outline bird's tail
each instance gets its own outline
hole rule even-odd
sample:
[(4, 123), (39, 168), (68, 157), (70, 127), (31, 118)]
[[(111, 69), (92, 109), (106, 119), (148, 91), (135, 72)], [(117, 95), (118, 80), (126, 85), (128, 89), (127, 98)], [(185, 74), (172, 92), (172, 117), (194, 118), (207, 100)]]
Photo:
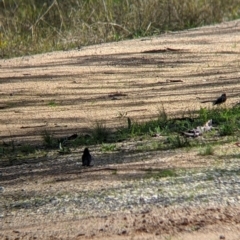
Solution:
[(201, 103), (214, 102), (211, 100), (204, 100), (206, 101), (201, 101)]

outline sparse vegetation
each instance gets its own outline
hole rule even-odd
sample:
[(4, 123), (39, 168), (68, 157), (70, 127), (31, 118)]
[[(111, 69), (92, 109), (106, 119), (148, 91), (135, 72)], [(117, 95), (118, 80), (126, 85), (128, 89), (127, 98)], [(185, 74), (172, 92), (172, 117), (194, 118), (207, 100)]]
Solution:
[(27, 154), (34, 153), (36, 150), (35, 146), (27, 144), (26, 145), (20, 146), (20, 152), (24, 153), (22, 154)]
[(214, 124), (218, 124), (219, 132), (220, 136), (227, 136), (232, 135), (238, 131), (240, 127), (240, 121), (239, 123), (240, 115), (240, 109), (239, 107), (231, 108), (226, 108), (222, 107), (224, 108), (208, 109), (201, 109), (199, 114), (199, 118), (203, 120), (208, 119), (212, 119)]
[[(55, 149), (60, 154), (67, 154), (71, 153), (70, 148), (74, 148), (88, 145), (101, 144), (101, 152), (110, 152), (118, 150), (116, 143), (127, 140), (142, 139), (148, 140), (147, 144), (144, 142), (136, 144), (136, 151), (140, 152), (161, 150), (183, 148), (188, 149), (196, 146), (200, 146), (199, 155), (214, 155), (213, 143), (215, 145), (222, 141), (221, 138), (224, 137), (224, 142), (232, 142), (234, 135), (236, 138), (239, 134), (240, 124), (240, 112), (238, 107), (228, 109), (224, 108), (200, 109), (199, 113), (195, 113), (195, 118), (191, 117), (187, 117), (172, 119), (168, 119), (168, 115), (160, 113), (156, 120), (149, 120), (151, 121), (141, 123), (133, 122), (126, 124), (126, 126), (113, 131), (107, 127), (103, 122), (96, 122), (92, 129), (89, 130), (89, 134), (80, 135), (75, 139), (71, 141), (64, 141), (61, 146), (62, 150), (59, 146), (58, 140), (50, 132), (46, 130), (42, 133), (43, 144), (46, 149)], [(15, 161), (18, 157), (19, 153), (22, 155), (34, 154), (38, 147), (31, 145), (17, 146), (13, 141), (7, 144), (7, 147), (1, 146), (0, 151), (0, 156), (7, 156), (12, 159), (11, 162)], [(179, 134), (183, 131), (186, 131), (200, 125), (200, 126), (204, 124), (206, 120), (212, 118), (215, 127), (212, 131), (204, 133), (204, 140), (199, 142), (198, 138), (188, 138)], [(154, 137), (160, 137), (160, 139)]]
[(95, 143), (100, 143), (107, 142), (108, 140), (109, 134), (110, 136), (110, 131), (106, 126), (104, 123), (100, 122), (96, 122), (92, 130), (92, 135), (93, 141), (97, 142)]
[(200, 150), (199, 154), (203, 156), (212, 155), (214, 154), (214, 149), (211, 145), (207, 145), (206, 147), (200, 149)]
[(52, 100), (48, 102), (48, 106), (52, 107), (56, 107), (57, 105), (55, 101), (53, 100)]
[(161, 105), (161, 108), (158, 108), (158, 120), (159, 122), (164, 123), (167, 121), (168, 117), (163, 105)]
[(146, 178), (157, 178), (155, 179), (170, 177), (176, 177), (177, 175), (176, 171), (173, 169), (162, 169), (160, 170), (152, 169), (151, 168), (146, 170)]
[(53, 136), (49, 131), (45, 130), (44, 132), (43, 130), (42, 136), (44, 144), (47, 148), (49, 148), (56, 147), (57, 143), (57, 142), (54, 138)]
[(25, 55), (55, 50), (66, 49), (110, 41), (117, 41), (128, 38), (133, 38), (158, 34), (168, 31), (180, 30), (219, 22), (239, 18), (240, 14), (238, 0), (225, 0), (205, 1), (185, 0), (181, 1), (173, 0), (171, 1), (159, 0), (140, 1), (136, 0), (108, 0), (98, 1), (90, 0), (86, 1), (72, 0), (66, 2), (57, 0), (40, 2), (36, 0), (28, 1), (29, 0), (16, 1), (11, 0), (0, 2), (0, 57), (7, 57)]
[(221, 126), (219, 130), (219, 134), (222, 136), (224, 136), (233, 135), (235, 131), (234, 126), (233, 124), (226, 123), (226, 124)]
[[(228, 136), (238, 132), (240, 121), (240, 111), (236, 108), (228, 109), (224, 108), (214, 109), (216, 108), (208, 109), (202, 108), (199, 112), (192, 114), (188, 112), (186, 116), (182, 118), (170, 119), (169, 120), (165, 110), (159, 111), (159, 115), (156, 120), (151, 120), (147, 122), (139, 123), (128, 119), (127, 126), (119, 129), (115, 132), (111, 132), (104, 124), (97, 122), (95, 125), (90, 138), (86, 141), (81, 142), (84, 144), (92, 144), (101, 143), (105, 152), (106, 151), (116, 149), (114, 143), (125, 140), (137, 138), (146, 138), (158, 136), (165, 136), (162, 141), (157, 143), (153, 142), (150, 146), (138, 146), (138, 150), (149, 150), (170, 149), (195, 146), (198, 145), (198, 141), (193, 139), (191, 140), (178, 134), (178, 133), (189, 130), (198, 126), (202, 126), (207, 120), (211, 119), (216, 127), (212, 131), (205, 133), (205, 143), (207, 143), (207, 139), (217, 135), (217, 131), (222, 136)], [(207, 147), (205, 152), (208, 152)], [(104, 143), (109, 143), (105, 145)]]
[(116, 150), (116, 144), (104, 144), (104, 142), (101, 146), (101, 151), (104, 152), (111, 152), (115, 150)]
[(190, 142), (189, 142), (188, 138), (182, 136), (176, 135), (178, 136), (171, 136), (167, 138), (167, 143), (169, 147), (170, 148), (172, 149), (177, 148), (188, 147), (190, 146)]

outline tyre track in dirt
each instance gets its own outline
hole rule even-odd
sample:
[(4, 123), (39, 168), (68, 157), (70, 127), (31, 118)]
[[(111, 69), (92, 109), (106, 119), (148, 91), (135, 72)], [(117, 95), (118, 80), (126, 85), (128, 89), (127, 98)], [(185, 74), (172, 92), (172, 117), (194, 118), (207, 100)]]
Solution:
[[(126, 118), (118, 118), (121, 114), (129, 117), (134, 121), (144, 121), (157, 117), (159, 109), (163, 106), (169, 116), (177, 116), (190, 111), (197, 111), (203, 106), (211, 107), (211, 103), (201, 104), (202, 100), (214, 99), (223, 93), (227, 93), (228, 99), (225, 106), (232, 106), (239, 101), (240, 83), (239, 79), (240, 21), (233, 21), (226, 23), (179, 32), (165, 34), (155, 37), (110, 43), (85, 47), (79, 50), (49, 53), (4, 60), (0, 60), (0, 109), (1, 113), (0, 126), (0, 139), (6, 141), (14, 140), (22, 142), (41, 142), (41, 135), (43, 130), (47, 130), (57, 136), (68, 136), (76, 132), (81, 134), (88, 131), (98, 121), (104, 122), (108, 128), (113, 128), (126, 125)], [(123, 215), (119, 214), (105, 217), (95, 217), (74, 221), (74, 216), (68, 216), (54, 219), (50, 224), (45, 222), (44, 216), (29, 215), (24, 218), (14, 218), (14, 212), (5, 218), (1, 218), (4, 222), (5, 229), (0, 231), (0, 236), (4, 237), (28, 239), (35, 237), (44, 239), (48, 238), (57, 239), (82, 239), (90, 237), (106, 239), (156, 239), (165, 238), (164, 234), (177, 235), (176, 239), (191, 239), (192, 235), (196, 239), (219, 239), (222, 229), (227, 239), (238, 239), (239, 233), (239, 206), (215, 206), (211, 208), (194, 209), (190, 208), (182, 209), (155, 209), (147, 213), (127, 214)], [(33, 165), (22, 166), (10, 169), (12, 181), (9, 185), (9, 194), (14, 195), (14, 188), (20, 189), (23, 181), (27, 186), (27, 191), (34, 191), (33, 181), (41, 181), (29, 170), (24, 177), (18, 173), (26, 167), (35, 169)], [(71, 175), (65, 176), (67, 170), (73, 170), (76, 165), (67, 166), (64, 172), (66, 161), (56, 162), (53, 169), (46, 164), (42, 174), (46, 183), (37, 186), (42, 189), (51, 185), (55, 176), (48, 176), (47, 171), (54, 171), (58, 178), (70, 179), (74, 186), (74, 179)], [(186, 165), (198, 165), (198, 159), (193, 155), (188, 154), (187, 161), (181, 160)], [(173, 159), (167, 163), (162, 163), (161, 168), (173, 164)], [(177, 163), (177, 153), (173, 151), (172, 156)], [(125, 157), (131, 159), (132, 155), (128, 153)], [(209, 164), (208, 158), (202, 164)], [(153, 157), (156, 162), (157, 152)], [(89, 175), (87, 175), (81, 180), (86, 180)], [(62, 187), (57, 183), (54, 187)], [(158, 223), (162, 218), (162, 225)]]

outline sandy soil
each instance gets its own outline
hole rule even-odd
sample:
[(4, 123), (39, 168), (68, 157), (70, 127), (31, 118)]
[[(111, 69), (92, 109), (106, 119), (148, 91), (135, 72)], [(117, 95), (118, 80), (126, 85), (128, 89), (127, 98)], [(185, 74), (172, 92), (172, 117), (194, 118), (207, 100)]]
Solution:
[[(214, 26), (201, 28), (188, 31), (170, 33), (156, 37), (118, 42), (85, 47), (79, 50), (60, 52), (55, 52), (0, 61), (1, 99), (1, 126), (0, 131), (1, 137), (6, 138), (16, 137), (35, 140), (44, 128), (60, 135), (83, 131), (91, 126), (97, 121), (104, 121), (108, 127), (114, 127), (124, 123), (119, 116), (126, 115), (134, 120), (144, 120), (155, 117), (162, 105), (169, 115), (173, 115), (186, 113), (190, 110), (196, 110), (201, 107), (200, 100), (214, 99), (226, 91), (229, 98), (226, 105), (231, 105), (238, 101), (240, 87), (239, 82), (239, 21)], [(125, 96), (114, 96), (115, 93), (121, 93)], [(175, 83), (174, 80), (181, 80)]]
[[(126, 117), (130, 117), (134, 121), (142, 121), (156, 117), (160, 109), (164, 108), (169, 116), (181, 116), (191, 111), (198, 110), (203, 106), (211, 106), (211, 103), (200, 104), (204, 100), (213, 100), (226, 91), (228, 98), (226, 106), (232, 106), (239, 102), (240, 82), (239, 68), (240, 60), (239, 56), (240, 46), (240, 20), (217, 25), (179, 32), (170, 33), (154, 37), (83, 47), (79, 50), (60, 52), (55, 52), (6, 60), (0, 60), (0, 109), (1, 113), (0, 126), (0, 138), (6, 142), (13, 140), (21, 142), (42, 142), (41, 135), (43, 130), (47, 130), (57, 136), (68, 136), (75, 133), (82, 134), (86, 132), (98, 122), (103, 122), (108, 128), (114, 128), (126, 124)], [(30, 238), (43, 239), (83, 239), (87, 238), (106, 239), (219, 239), (240, 239), (240, 224), (239, 210), (231, 207), (216, 208), (210, 209), (155, 209), (151, 212), (139, 215), (115, 215), (104, 218), (95, 218), (76, 221), (68, 218), (64, 219), (56, 219), (50, 224), (46, 219), (42, 218), (37, 222), (34, 216), (25, 216), (24, 220), (14, 219), (10, 216), (0, 219), (3, 224), (0, 228), (0, 235), (4, 239), (26, 239)], [(76, 176), (66, 173), (75, 169), (67, 169), (65, 173), (61, 172), (53, 173), (54, 167), (44, 175), (34, 175), (16, 176), (20, 168), (14, 167), (6, 169), (1, 167), (2, 172), (8, 171), (12, 177), (8, 183), (2, 182), (3, 186), (7, 185), (10, 192), (21, 190), (23, 180), (28, 186), (25, 191), (34, 189), (44, 191), (41, 182), (45, 183), (60, 177), (71, 181), (55, 184), (56, 189), (67, 186), (71, 187), (71, 182), (75, 181)], [(170, 165), (179, 166), (201, 165), (201, 161), (190, 161), (191, 155), (182, 155), (181, 162), (176, 161), (174, 153), (166, 163), (161, 163), (163, 168)], [(96, 184), (90, 186), (99, 187), (114, 184), (113, 177), (105, 182), (99, 181), (101, 174), (96, 179)], [(156, 215), (165, 216), (162, 224), (153, 224)], [(91, 220), (91, 231), (87, 229), (79, 231), (80, 226), (88, 226)], [(128, 231), (119, 230), (119, 225), (128, 226)], [(172, 223), (168, 224), (171, 217)], [(187, 222), (181, 221), (187, 218)]]

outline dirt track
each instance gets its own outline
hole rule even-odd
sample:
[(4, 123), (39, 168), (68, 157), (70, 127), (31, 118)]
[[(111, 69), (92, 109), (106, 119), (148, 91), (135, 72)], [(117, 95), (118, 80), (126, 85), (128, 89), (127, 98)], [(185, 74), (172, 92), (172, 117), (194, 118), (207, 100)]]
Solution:
[[(56, 134), (62, 135), (77, 132), (81, 132), (85, 129), (90, 128), (98, 121), (103, 121), (109, 127), (119, 126), (126, 123), (125, 119), (118, 118), (126, 115), (137, 121), (152, 118), (158, 114), (158, 110), (163, 106), (169, 115), (173, 115), (186, 113), (190, 110), (197, 110), (201, 107), (200, 100), (214, 99), (225, 91), (229, 98), (226, 104), (231, 105), (238, 101), (240, 88), (239, 79), (239, 55), (240, 23), (236, 21), (223, 24), (175, 33), (166, 34), (156, 37), (118, 42), (85, 47), (77, 51), (56, 52), (0, 61), (1, 101), (1, 121), (0, 136), (4, 138), (19, 137), (25, 140), (30, 138), (36, 140), (41, 132), (46, 129)], [(113, 94), (120, 93), (120, 96)]]
[[(50, 53), (6, 60), (0, 60), (1, 103), (0, 138), (5, 141), (13, 140), (24, 142), (35, 141), (40, 142), (42, 130), (47, 130), (57, 136), (68, 136), (74, 133), (82, 133), (93, 127), (97, 121), (101, 121), (108, 127), (112, 128), (126, 124), (125, 115), (136, 121), (142, 121), (156, 117), (159, 111), (163, 106), (169, 116), (173, 116), (186, 114), (190, 111), (197, 110), (202, 106), (201, 100), (215, 99), (223, 92), (227, 93), (228, 99), (226, 105), (231, 106), (239, 102), (240, 82), (239, 68), (240, 64), (240, 20), (219, 25), (172, 33), (150, 38), (140, 39), (83, 47), (79, 50)], [(79, 225), (85, 222), (72, 222), (71, 235), (61, 230), (65, 222), (71, 219), (56, 220), (55, 227), (49, 228), (44, 224), (44, 219), (40, 220), (41, 225), (33, 221), (34, 217), (26, 216), (25, 223), (22, 218), (20, 223), (9, 215), (6, 219), (0, 218), (4, 223), (4, 229), (0, 230), (3, 236), (29, 238), (34, 236), (45, 239), (50, 236), (58, 238), (62, 237), (85, 238), (77, 234)], [(213, 219), (205, 222), (198, 233), (182, 228), (183, 234), (179, 224), (174, 233), (168, 225), (163, 233), (177, 234), (177, 239), (211, 239), (220, 239), (220, 228), (228, 239), (239, 239), (239, 215), (234, 215), (240, 208), (220, 210), (232, 213), (230, 217), (221, 222)], [(128, 239), (159, 239), (154, 228), (154, 235), (151, 234), (151, 225), (147, 231), (133, 231)], [(126, 236), (117, 236), (115, 229), (99, 234), (97, 226), (93, 236), (105, 239), (107, 235), (112, 239), (126, 239)], [(21, 189), (21, 183), (17, 177), (8, 187), (14, 194), (14, 188)], [(25, 178), (25, 184), (29, 181), (29, 192), (34, 188), (33, 179)], [(129, 223), (139, 219), (139, 216), (126, 216), (131, 219)], [(106, 220), (91, 219), (96, 223), (106, 224)], [(195, 223), (194, 217), (205, 213), (198, 213), (197, 209), (191, 222)], [(52, 176), (44, 176), (49, 178), (51, 183)], [(109, 221), (118, 216), (111, 216)], [(149, 214), (150, 222), (153, 215)], [(208, 103), (203, 106), (212, 105)]]

